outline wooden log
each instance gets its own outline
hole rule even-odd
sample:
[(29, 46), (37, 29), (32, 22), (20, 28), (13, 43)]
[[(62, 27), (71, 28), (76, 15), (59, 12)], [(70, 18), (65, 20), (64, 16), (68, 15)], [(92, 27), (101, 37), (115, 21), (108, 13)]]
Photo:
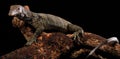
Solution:
[[(66, 35), (62, 33), (47, 33), (43, 32), (38, 38), (36, 43), (31, 44), (33, 45), (28, 46), (24, 46), (21, 48), (14, 51), (12, 51), (9, 53), (0, 57), (0, 59), (64, 59), (62, 58), (67, 59), (84, 59), (89, 53), (92, 49), (105, 40), (107, 39), (103, 37), (102, 36), (87, 32), (84, 33), (84, 40), (81, 40), (81, 43), (79, 44), (76, 43), (76, 41), (72, 40), (73, 36), (72, 34), (68, 34)], [(112, 46), (108, 44), (106, 44), (102, 46), (91, 56), (89, 58), (95, 59), (95, 58), (99, 59), (97, 58), (104, 59), (110, 59), (114, 58), (116, 59), (120, 59), (120, 43), (119, 45), (118, 43), (113, 46)], [(24, 35), (26, 39), (31, 37), (33, 34), (32, 29), (29, 27), (23, 26), (25, 25), (24, 22), (15, 17), (14, 18), (12, 21), (14, 27), (17, 27), (21, 29), (23, 34)]]
[[(47, 33), (43, 32), (40, 37), (38, 37), (37, 43), (33, 43), (33, 44), (29, 46), (25, 46), (21, 48), (11, 52), (12, 53), (9, 53), (1, 57), (3, 59), (55, 59), (70, 58), (79, 58), (84, 59), (88, 54), (91, 50), (103, 41), (106, 39), (98, 35), (91, 33), (86, 32), (85, 35), (85, 39), (87, 39), (87, 40), (80, 44), (81, 45), (75, 43), (70, 37), (70, 35), (66, 35), (62, 33)], [(112, 46), (107, 44), (105, 45), (104, 45), (97, 50), (90, 58), (104, 58), (111, 59), (109, 58), (113, 57), (117, 59), (119, 59), (120, 57), (120, 45), (118, 44), (117, 44), (114, 46)]]

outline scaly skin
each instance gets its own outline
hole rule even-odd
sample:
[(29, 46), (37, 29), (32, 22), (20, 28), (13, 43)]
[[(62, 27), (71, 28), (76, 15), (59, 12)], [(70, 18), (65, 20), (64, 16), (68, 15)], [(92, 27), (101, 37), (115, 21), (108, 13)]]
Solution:
[(13, 5), (10, 7), (9, 16), (14, 16), (19, 18), (19, 19), (24, 21), (24, 22), (29, 24), (33, 26), (36, 30), (33, 35), (34, 36), (30, 39), (31, 40), (27, 42), (26, 45), (30, 45), (34, 42), (36, 42), (36, 40), (39, 34), (40, 34), (45, 30), (58, 30), (64, 33), (67, 32), (73, 32), (74, 36), (74, 40), (75, 40), (79, 41), (77, 42), (80, 43), (80, 39), (83, 38), (83, 33), (84, 33), (83, 29), (79, 26), (75, 25), (64, 19), (60, 17), (54, 15), (42, 13), (37, 13), (30, 11), (28, 7), (19, 5)]

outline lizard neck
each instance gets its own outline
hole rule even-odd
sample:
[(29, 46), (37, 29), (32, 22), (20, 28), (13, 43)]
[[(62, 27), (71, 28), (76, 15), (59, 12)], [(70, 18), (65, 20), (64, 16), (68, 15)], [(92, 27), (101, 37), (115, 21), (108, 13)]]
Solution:
[(34, 22), (38, 22), (36, 21), (41, 18), (38, 14), (39, 13), (37, 13), (30, 11), (26, 11), (26, 9), (23, 13), (24, 16), (19, 15), (21, 16), (17, 16), (22, 20), (30, 24), (33, 24)]
[(29, 17), (29, 18), (34, 16), (35, 13), (31, 11), (26, 11), (24, 12), (25, 16), (25, 17)]
[(22, 10), (24, 11), (20, 14), (16, 16), (22, 20), (27, 21), (31, 21), (32, 19), (32, 17), (33, 19), (35, 14), (37, 14), (31, 11), (25, 10)]

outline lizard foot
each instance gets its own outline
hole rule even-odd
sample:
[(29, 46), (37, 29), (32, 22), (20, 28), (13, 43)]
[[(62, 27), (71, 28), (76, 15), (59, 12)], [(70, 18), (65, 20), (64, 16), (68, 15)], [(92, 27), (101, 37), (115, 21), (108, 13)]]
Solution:
[(83, 36), (83, 32), (81, 32), (77, 31), (79, 32), (74, 32), (73, 35), (74, 35), (73, 40), (79, 44), (83, 41), (80, 40), (83, 40), (84, 34)]
[(25, 45), (29, 46), (30, 45), (34, 42), (36, 42), (36, 38), (32, 38), (29, 42), (28, 40), (27, 43)]

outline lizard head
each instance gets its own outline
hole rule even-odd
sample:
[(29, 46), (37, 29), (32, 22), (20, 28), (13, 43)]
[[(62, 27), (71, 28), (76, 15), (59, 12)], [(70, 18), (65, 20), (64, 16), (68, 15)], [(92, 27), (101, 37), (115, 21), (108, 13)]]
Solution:
[(29, 7), (28, 6), (16, 5), (11, 5), (10, 8), (8, 15), (11, 16), (15, 16), (19, 15), (23, 17), (25, 16), (27, 11), (29, 10)]

